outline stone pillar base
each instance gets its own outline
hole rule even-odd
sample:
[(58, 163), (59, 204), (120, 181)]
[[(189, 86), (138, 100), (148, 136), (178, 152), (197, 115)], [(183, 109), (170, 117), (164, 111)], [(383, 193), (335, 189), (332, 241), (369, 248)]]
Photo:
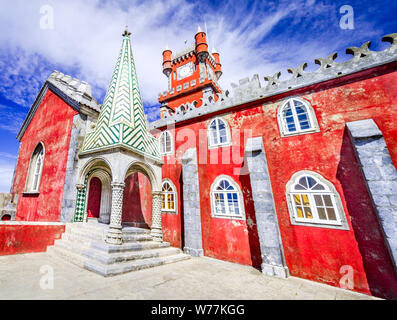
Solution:
[(105, 241), (105, 242), (109, 244), (120, 245), (123, 243), (121, 227), (117, 226), (114, 226), (110, 225), (109, 230), (106, 236)]
[(163, 234), (161, 230), (161, 229), (156, 228), (152, 228), (151, 231), (150, 235), (151, 235), (154, 241), (161, 242), (163, 241)]
[(287, 278), (289, 275), (289, 271), (288, 267), (272, 265), (263, 263), (262, 262), (261, 267), (262, 273), (269, 276), (275, 276), (281, 278)]
[(183, 249), (184, 253), (185, 253), (192, 256), (199, 257), (204, 255), (203, 253), (203, 249), (198, 249), (194, 248), (184, 247)]

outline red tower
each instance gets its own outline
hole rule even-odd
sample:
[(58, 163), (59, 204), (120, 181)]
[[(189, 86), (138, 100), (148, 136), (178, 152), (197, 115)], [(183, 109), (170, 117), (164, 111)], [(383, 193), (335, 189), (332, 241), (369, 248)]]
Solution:
[(208, 50), (208, 46), (205, 33), (198, 26), (198, 30), (195, 36), (195, 41), (194, 45), (186, 47), (185, 49), (175, 54), (167, 47), (163, 52), (163, 73), (168, 77), (168, 90), (159, 95), (159, 101), (161, 105), (160, 113), (162, 118), (167, 110), (173, 112), (180, 107), (185, 107), (187, 103), (192, 104), (196, 107), (202, 106), (202, 99), (211, 97), (216, 101), (218, 96), (222, 91), (217, 82), (222, 74), (219, 54), (214, 49), (211, 55)]

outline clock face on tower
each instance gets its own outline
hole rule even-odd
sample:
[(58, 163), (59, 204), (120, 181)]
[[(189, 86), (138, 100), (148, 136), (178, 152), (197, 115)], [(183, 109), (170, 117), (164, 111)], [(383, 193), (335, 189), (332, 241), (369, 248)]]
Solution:
[(180, 80), (190, 76), (193, 74), (193, 62), (190, 62), (177, 68), (177, 80)]

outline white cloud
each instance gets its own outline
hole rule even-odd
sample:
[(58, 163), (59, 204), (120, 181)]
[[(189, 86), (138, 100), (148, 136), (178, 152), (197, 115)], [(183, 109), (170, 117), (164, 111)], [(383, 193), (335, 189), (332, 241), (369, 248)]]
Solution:
[(0, 193), (8, 193), (10, 192), (10, 188), (13, 176), (14, 169), (15, 163), (11, 161), (5, 160), (1, 160), (0, 158)]
[[(304, 61), (311, 62), (316, 57), (329, 55), (340, 43), (337, 27), (333, 20), (338, 12), (336, 6), (320, 4), (305, 0), (254, 3), (251, 7), (244, 3), (231, 1), (223, 4), (221, 9), (206, 8), (206, 4), (200, 1), (195, 3), (184, 0), (118, 1), (114, 0), (102, 1), (97, 0), (77, 1), (52, 1), (0, 0), (0, 76), (0, 92), (10, 99), (27, 107), (38, 92), (43, 82), (55, 68), (92, 84), (95, 97), (103, 96), (109, 82), (121, 43), (121, 34), (125, 24), (129, 25), (132, 36), (133, 51), (144, 105), (156, 105), (158, 94), (167, 88), (166, 78), (161, 71), (161, 54), (166, 44), (175, 52), (182, 48), (186, 38), (191, 44), (198, 24), (207, 25), (210, 45), (215, 46), (220, 54), (224, 72), (220, 82), (224, 88), (244, 77), (259, 73), (262, 78), (282, 69), (285, 77), (287, 67), (295, 67)], [(54, 30), (44, 30), (40, 28), (40, 8), (44, 5), (51, 5), (54, 9)], [(302, 28), (314, 27), (320, 32), (327, 30), (328, 44), (316, 34), (302, 35)], [(287, 17), (289, 25), (283, 26), (284, 38), (271, 31), (280, 26)], [(146, 108), (150, 120), (154, 119), (158, 110)], [(362, 27), (362, 33), (375, 29), (369, 24)], [(309, 22), (306, 17), (312, 13), (318, 18)], [(336, 28), (335, 32), (328, 30), (330, 26)]]

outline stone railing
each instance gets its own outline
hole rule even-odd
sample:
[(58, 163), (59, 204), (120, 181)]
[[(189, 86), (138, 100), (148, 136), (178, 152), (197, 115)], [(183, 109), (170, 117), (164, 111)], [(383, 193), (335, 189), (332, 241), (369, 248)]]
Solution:
[(383, 37), (382, 41), (392, 44), (383, 51), (370, 51), (370, 42), (365, 43), (360, 47), (351, 47), (346, 49), (346, 53), (353, 55), (352, 59), (341, 63), (336, 62), (337, 53), (332, 53), (326, 58), (318, 58), (313, 61), (321, 67), (312, 72), (304, 72), (308, 63), (303, 63), (296, 68), (292, 68), (288, 69), (288, 73), (292, 74), (291, 78), (283, 81), (280, 80), (281, 71), (271, 76), (264, 77), (267, 86), (261, 87), (258, 75), (254, 75), (253, 79), (246, 78), (239, 81), (239, 85), (231, 84), (233, 92), (232, 97), (227, 89), (219, 96), (217, 101), (211, 97), (202, 99), (202, 107), (193, 109), (190, 105), (185, 112), (174, 113), (167, 111), (162, 119), (150, 123), (150, 129), (153, 129), (194, 118), (201, 115), (208, 114), (229, 108), (238, 105), (308, 86), (314, 84), (330, 80), (392, 62), (397, 60), (397, 32)]

